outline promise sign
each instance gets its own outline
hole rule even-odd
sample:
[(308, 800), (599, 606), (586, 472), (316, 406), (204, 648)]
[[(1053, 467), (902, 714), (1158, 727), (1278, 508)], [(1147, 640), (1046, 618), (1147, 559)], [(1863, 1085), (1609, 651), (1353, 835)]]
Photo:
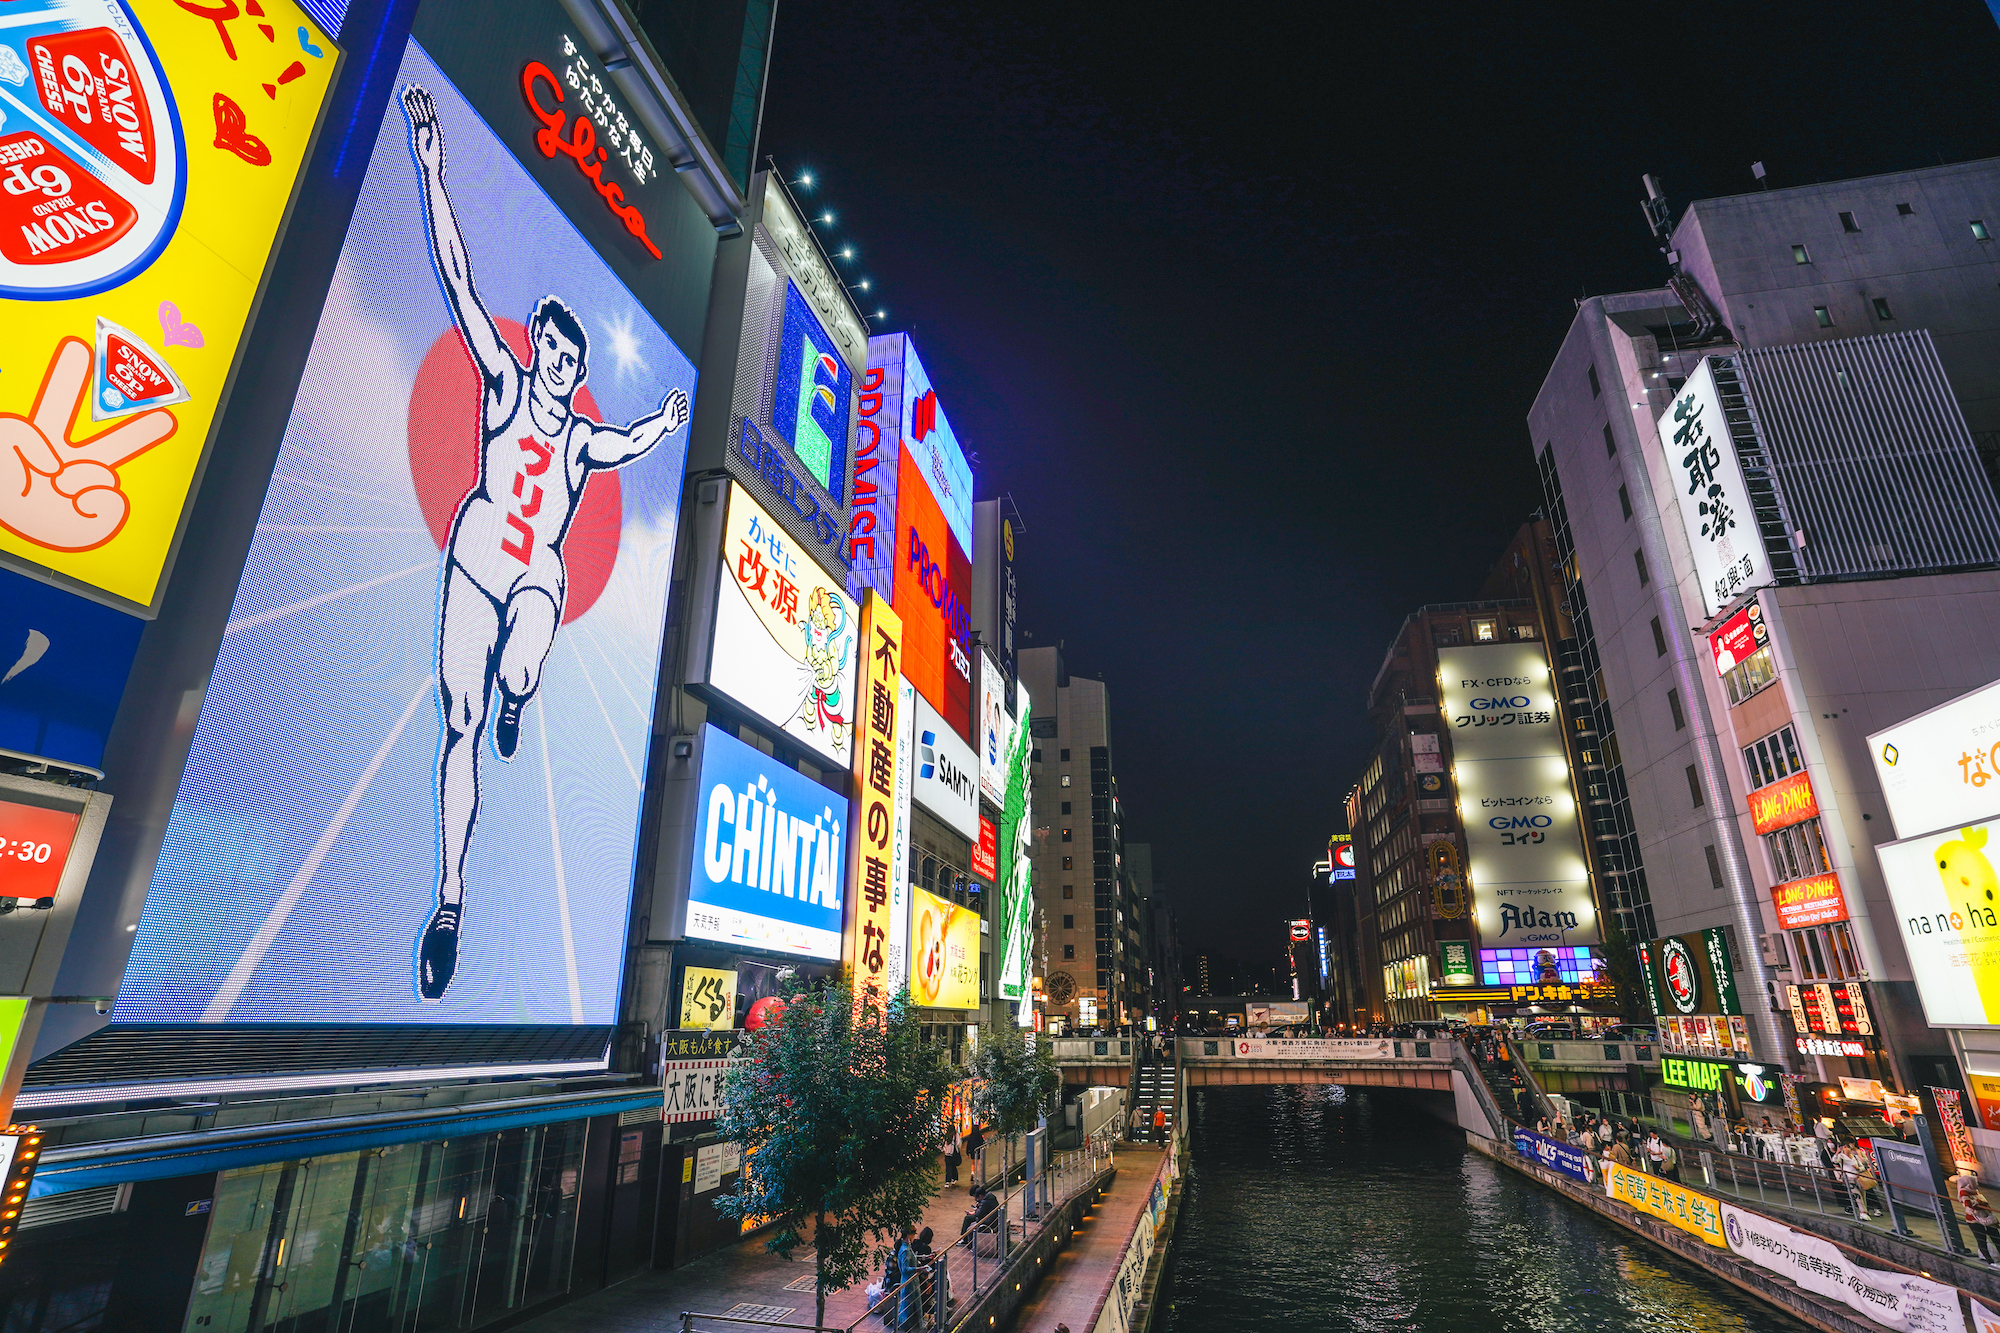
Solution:
[(862, 609), (857, 726), (852, 761), (855, 789), (849, 883), (852, 887), (842, 956), (849, 969), (857, 1010), (863, 1003), (885, 1004), (888, 996), (888, 946), (891, 939), (891, 883), (899, 762), (898, 747), (903, 628), (901, 620), (879, 591), (867, 589)]

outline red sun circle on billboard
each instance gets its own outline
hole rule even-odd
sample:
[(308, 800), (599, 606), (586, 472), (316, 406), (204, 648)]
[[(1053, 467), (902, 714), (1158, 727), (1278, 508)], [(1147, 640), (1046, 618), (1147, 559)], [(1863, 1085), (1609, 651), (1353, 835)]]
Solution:
[(1681, 1013), (1690, 1013), (1698, 1006), (1700, 987), (1691, 950), (1679, 939), (1668, 939), (1663, 946), (1661, 964), (1663, 977), (1675, 1006)]
[[(459, 505), (478, 479), (482, 386), (462, 336), (454, 326), (441, 333), (424, 356), (410, 394), (406, 429), (411, 476), (429, 533), (442, 552)], [(595, 470), (589, 474), (581, 501), (561, 545), (568, 581), (561, 621), (566, 624), (583, 616), (601, 595), (615, 566), (622, 528), (622, 491), (616, 470)], [(526, 326), (515, 320), (495, 319), (503, 340), (523, 366), (531, 363)], [(577, 414), (599, 424), (604, 419), (587, 385), (577, 388), (572, 405)]]

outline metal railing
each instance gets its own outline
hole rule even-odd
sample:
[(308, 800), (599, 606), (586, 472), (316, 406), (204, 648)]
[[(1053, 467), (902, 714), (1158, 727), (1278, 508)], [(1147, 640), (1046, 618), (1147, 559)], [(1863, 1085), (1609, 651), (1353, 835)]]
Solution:
[(998, 1198), (997, 1206), (974, 1226), (970, 1210), (962, 1234), (943, 1249), (922, 1259), (916, 1271), (874, 1300), (862, 1314), (844, 1325), (811, 1325), (716, 1313), (681, 1312), (681, 1333), (698, 1333), (702, 1329), (771, 1328), (811, 1330), (815, 1333), (848, 1333), (877, 1318), (885, 1329), (946, 1331), (953, 1328), (957, 1310), (968, 1307), (1006, 1268), (1015, 1250), (1039, 1236), (1055, 1217), (1113, 1163), (1114, 1133), (1108, 1128), (1090, 1136), (1081, 1148), (1051, 1156), (1032, 1182), (1018, 1164), (992, 1191)]

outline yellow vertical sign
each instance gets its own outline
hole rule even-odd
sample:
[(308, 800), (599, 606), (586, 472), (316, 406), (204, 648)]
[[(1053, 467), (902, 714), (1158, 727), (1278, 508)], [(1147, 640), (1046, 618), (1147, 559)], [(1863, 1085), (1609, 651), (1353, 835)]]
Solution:
[(874, 589), (868, 589), (862, 606), (858, 701), (852, 764), (855, 785), (847, 885), (848, 913), (842, 954), (857, 1003), (886, 1003), (890, 907), (898, 756), (896, 746), (904, 629), (900, 617)]

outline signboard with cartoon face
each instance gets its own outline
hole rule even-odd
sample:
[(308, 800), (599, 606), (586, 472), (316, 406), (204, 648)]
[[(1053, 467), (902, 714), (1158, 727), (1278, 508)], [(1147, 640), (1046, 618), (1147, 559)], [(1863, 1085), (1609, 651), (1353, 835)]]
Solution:
[(317, 23), (291, 0), (265, 0), (256, 17), (234, 5), (198, 6), (148, 0), (12, 0), (0, 28), (0, 299), (7, 301), (7, 369), (0, 385), (0, 556), (42, 569), (112, 605), (146, 614), (156, 607), (189, 499), (341, 54)]

